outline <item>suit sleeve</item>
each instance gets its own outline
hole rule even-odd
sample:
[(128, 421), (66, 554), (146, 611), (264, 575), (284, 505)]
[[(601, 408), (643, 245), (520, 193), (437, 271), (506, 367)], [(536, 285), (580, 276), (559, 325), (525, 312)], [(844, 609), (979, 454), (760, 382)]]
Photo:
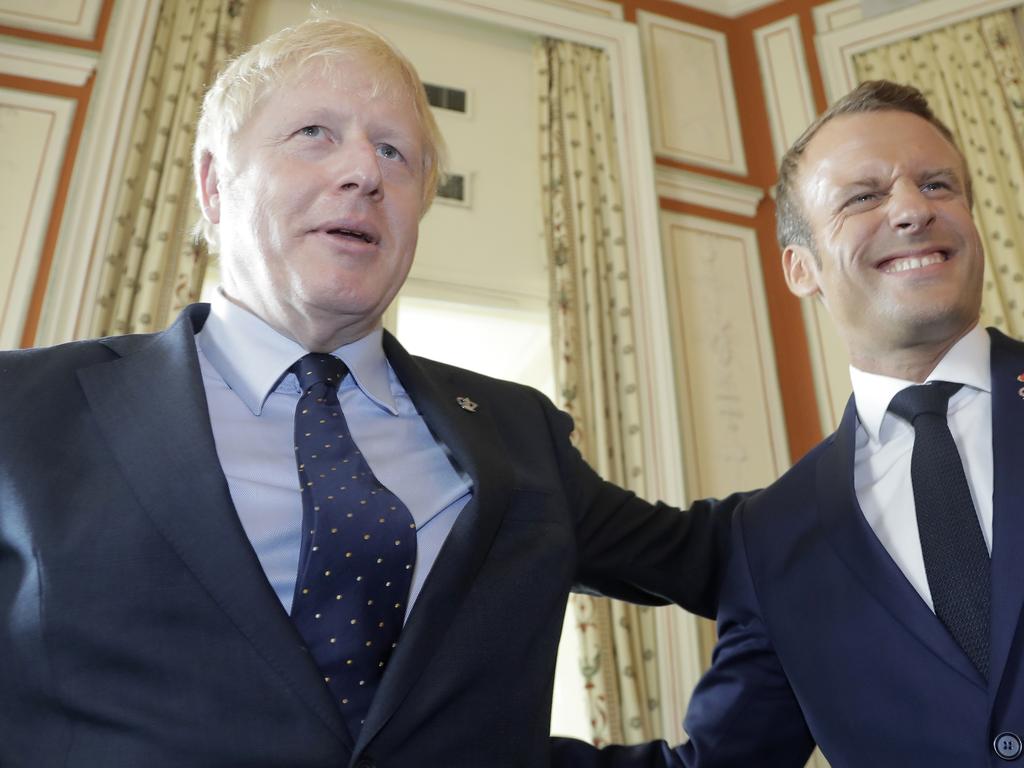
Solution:
[(552, 768), (775, 768), (803, 768), (815, 744), (767, 632), (748, 565), (742, 526), (742, 508), (733, 520), (732, 553), (722, 586), (718, 623), (719, 635), (711, 667), (700, 681), (692, 697), (683, 726), (691, 740), (671, 750), (664, 741), (628, 747), (615, 746), (600, 750), (576, 740), (551, 740)]
[(675, 603), (691, 612), (713, 619), (716, 614), (719, 588), (729, 551), (730, 514), (746, 494), (735, 494), (723, 500), (700, 500), (683, 511), (660, 502), (651, 504), (632, 493), (600, 478), (571, 444), (572, 420), (544, 399), (545, 409), (560, 465), (559, 469), (574, 521), (577, 543), (577, 564), (574, 590), (650, 605)]

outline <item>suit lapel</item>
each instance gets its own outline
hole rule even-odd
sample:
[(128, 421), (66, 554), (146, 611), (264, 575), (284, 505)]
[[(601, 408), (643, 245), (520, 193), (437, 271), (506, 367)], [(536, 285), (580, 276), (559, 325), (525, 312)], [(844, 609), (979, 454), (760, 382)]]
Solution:
[(984, 681), (949, 633), (912, 586), (870, 527), (857, 502), (853, 481), (855, 438), (857, 421), (854, 400), (851, 396), (840, 426), (821, 456), (817, 469), (817, 495), (820, 520), (832, 546), (854, 575), (889, 613), (936, 655), (979, 687), (984, 687)]
[(189, 569), (257, 651), (334, 734), (351, 748), (351, 739), (321, 677), (270, 586), (236, 514), (216, 453), (193, 335), (205, 320), (207, 308), (197, 304), (185, 311), (169, 330), (140, 343), (137, 338), (111, 339), (107, 346), (125, 355), (116, 360), (80, 370), (77, 374), (100, 430), (143, 508)]
[[(371, 707), (357, 743), (357, 753), (380, 731), (409, 692), (441, 643), (486, 556), (504, 514), (511, 486), (509, 463), (499, 434), (490, 414), (496, 403), (488, 400), (485, 392), (462, 390), (454, 375), (437, 375), (438, 367), (415, 360), (389, 334), (385, 334), (385, 352), (396, 374), (435, 437), (450, 450), (457, 465), (469, 475), (473, 484), (473, 498), (461, 512), (437, 557), (411, 613)], [(464, 410), (457, 401), (457, 397), (469, 397), (478, 405), (477, 411)]]
[(995, 684), (1001, 679), (1019, 624), (1024, 597), (1024, 569), (1021, 564), (1020, 544), (1024, 539), (1024, 425), (1024, 383), (1018, 379), (1024, 372), (1024, 346), (995, 331), (989, 331), (992, 338), (991, 357), (992, 382), (993, 479), (992, 617), (990, 677)]

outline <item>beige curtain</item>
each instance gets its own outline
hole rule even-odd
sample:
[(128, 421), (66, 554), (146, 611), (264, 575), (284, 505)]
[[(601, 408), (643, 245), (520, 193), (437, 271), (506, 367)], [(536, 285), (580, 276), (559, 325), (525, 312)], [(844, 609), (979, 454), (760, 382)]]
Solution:
[(190, 159), (195, 126), (204, 91), (225, 59), (234, 54), (239, 36), (246, 0), (163, 0), (119, 194), (115, 222), (105, 254), (90, 336), (150, 331), (164, 328), (181, 308), (198, 298), (207, 258), (204, 246), (194, 243), (189, 231), (199, 216), (195, 202)]
[[(561, 41), (545, 40), (538, 44), (536, 54), (541, 106), (540, 151), (545, 232), (550, 264), (552, 305), (552, 332), (559, 403), (576, 421), (574, 439), (582, 454), (604, 478), (645, 494), (634, 337), (619, 173), (607, 57), (602, 51)], [(654, 610), (576, 594), (570, 602), (580, 629), (581, 657), (595, 744), (631, 743), (661, 737)]]
[(1013, 13), (1006, 11), (980, 17), (860, 54), (854, 60), (859, 81), (883, 78), (917, 86), (927, 97), (937, 115), (953, 130), (970, 166), (974, 195), (974, 212), (986, 253), (982, 321), (1018, 338), (1024, 338), (1024, 120), (1024, 57)]

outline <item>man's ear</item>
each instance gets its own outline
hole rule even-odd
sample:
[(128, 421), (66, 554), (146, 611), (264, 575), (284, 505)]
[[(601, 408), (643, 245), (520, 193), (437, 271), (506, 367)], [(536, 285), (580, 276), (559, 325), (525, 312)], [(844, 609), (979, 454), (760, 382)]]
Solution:
[(782, 262), (783, 270), (788, 287), (792, 293), (802, 298), (820, 293), (820, 286), (818, 280), (818, 263), (812, 251), (805, 246), (791, 244), (785, 248), (782, 254)]
[(197, 184), (202, 214), (211, 224), (219, 224), (220, 212), (219, 178), (216, 161), (212, 154), (208, 150), (203, 150), (197, 170)]

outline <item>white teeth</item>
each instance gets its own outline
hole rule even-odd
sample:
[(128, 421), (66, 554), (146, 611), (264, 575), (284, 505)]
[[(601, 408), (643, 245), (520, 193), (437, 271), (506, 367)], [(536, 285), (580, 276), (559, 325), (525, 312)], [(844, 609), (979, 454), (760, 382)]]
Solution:
[(945, 261), (946, 257), (940, 253), (936, 253), (921, 257), (907, 257), (895, 259), (885, 264), (883, 271), (887, 273), (895, 273), (920, 268)]

